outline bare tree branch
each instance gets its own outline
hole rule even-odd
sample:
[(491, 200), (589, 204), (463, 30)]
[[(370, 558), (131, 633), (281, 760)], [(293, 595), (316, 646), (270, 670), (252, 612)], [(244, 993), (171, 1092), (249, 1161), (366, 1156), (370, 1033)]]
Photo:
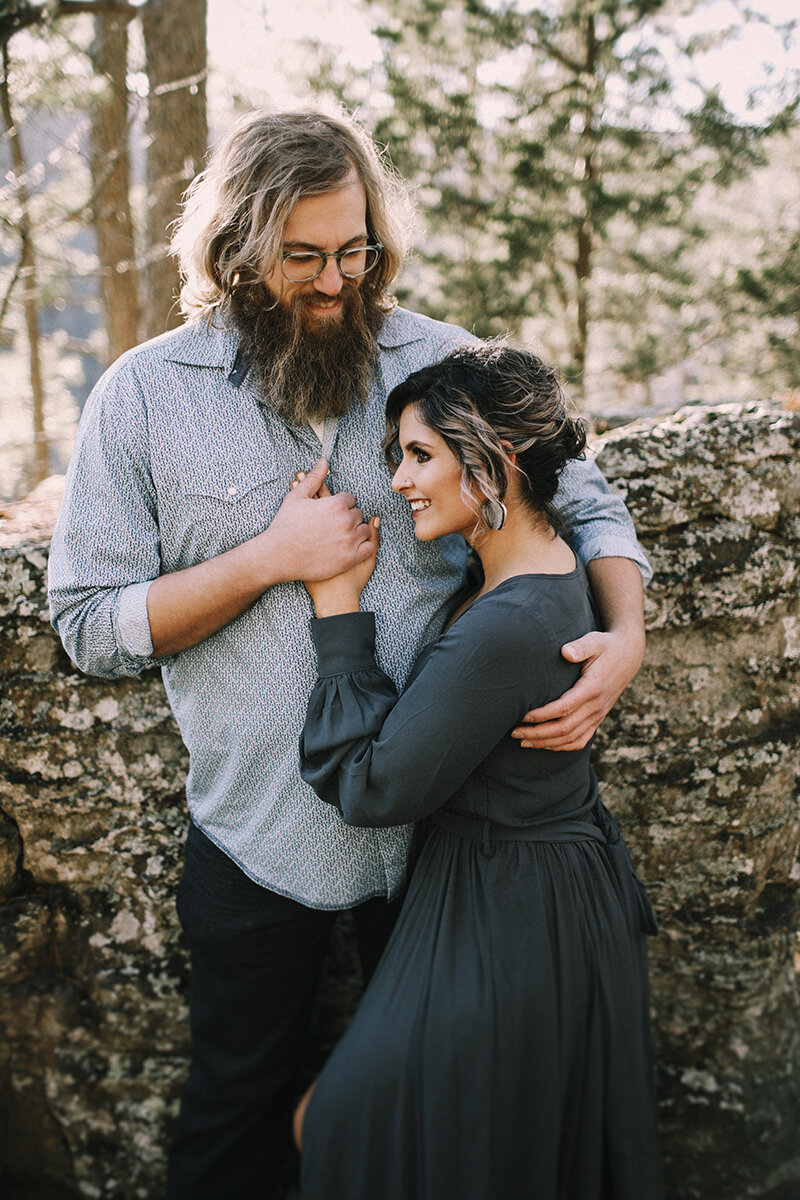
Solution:
[(57, 18), (85, 13), (115, 15), (127, 20), (133, 19), (139, 12), (139, 8), (122, 0), (62, 0), (48, 4), (31, 4), (23, 0), (19, 0), (11, 10), (0, 14), (0, 44), (6, 44), (13, 35), (23, 29), (39, 24), (46, 24)]
[(0, 306), (0, 328), (2, 328), (14, 289), (19, 279), (22, 268), (22, 257), (20, 257), (16, 264), (14, 272)]
[(83, 13), (116, 15), (127, 20), (133, 19), (139, 12), (138, 7), (123, 0), (58, 0), (54, 3), (31, 4), (23, 0), (18, 0), (15, 4), (0, 15), (0, 42), (7, 42), (9, 38), (22, 29), (38, 24), (48, 23), (59, 17), (75, 15)]

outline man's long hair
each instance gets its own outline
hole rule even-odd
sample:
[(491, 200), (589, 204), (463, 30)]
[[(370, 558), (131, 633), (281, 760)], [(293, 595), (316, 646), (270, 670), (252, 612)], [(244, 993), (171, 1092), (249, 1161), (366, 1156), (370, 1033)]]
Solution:
[(205, 170), (196, 178), (187, 193), (184, 208), (173, 235), (172, 251), (178, 258), (184, 284), (180, 299), (185, 315), (209, 320), (239, 287), (249, 288), (267, 278), (280, 252), (285, 224), (298, 200), (327, 193), (342, 185), (353, 166), (364, 186), (367, 198), (367, 230), (370, 241), (378, 241), (384, 248), (378, 264), (362, 281), (360, 286), (390, 309), (387, 290), (402, 266), (410, 234), (412, 209), (408, 191), (362, 127), (345, 113), (335, 118), (313, 111), (277, 113), (259, 110), (241, 119), (215, 149)]

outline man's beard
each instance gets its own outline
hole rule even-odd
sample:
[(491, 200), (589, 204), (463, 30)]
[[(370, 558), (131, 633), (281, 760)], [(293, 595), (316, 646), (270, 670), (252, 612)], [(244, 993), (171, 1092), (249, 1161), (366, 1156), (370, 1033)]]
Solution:
[(262, 284), (236, 289), (230, 299), (230, 311), (240, 332), (240, 344), (252, 379), (263, 392), (266, 400), (284, 421), (297, 425), (345, 415), (355, 398), (365, 403), (378, 359), (377, 335), (388, 307), (383, 299), (346, 281), (340, 294), (344, 306), (336, 319), (315, 318), (307, 313), (307, 305), (317, 297), (300, 291), (289, 305), (277, 303)]

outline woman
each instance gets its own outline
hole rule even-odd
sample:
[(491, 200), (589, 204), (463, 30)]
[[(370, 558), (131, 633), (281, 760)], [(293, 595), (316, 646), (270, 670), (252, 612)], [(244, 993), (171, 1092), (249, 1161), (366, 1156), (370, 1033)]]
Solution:
[[(349, 1030), (331, 1056), (297, 1121), (303, 1128), (303, 1200), (649, 1200), (660, 1195), (655, 1108), (650, 1054), (645, 932), (654, 932), (653, 917), (613, 822), (599, 803), (588, 751), (554, 752), (521, 749), (507, 734), (526, 710), (562, 694), (579, 672), (560, 656), (560, 646), (596, 627), (584, 569), (560, 535), (552, 502), (564, 463), (584, 449), (583, 428), (568, 416), (557, 376), (535, 356), (505, 345), (461, 348), (392, 391), (387, 404), (387, 455), (401, 457), (392, 486), (409, 503), (418, 539), (461, 533), (480, 557), (484, 582), (457, 605), (440, 639), (424, 651), (401, 698), (374, 659), (374, 614), (359, 611), (360, 596), (375, 560), (309, 589), (318, 618), (311, 623), (320, 667), (301, 740), (302, 774), (322, 799), (338, 807), (347, 823), (379, 826), (424, 820), (422, 842), (398, 924)], [(374, 550), (378, 547), (377, 519), (370, 526)]]

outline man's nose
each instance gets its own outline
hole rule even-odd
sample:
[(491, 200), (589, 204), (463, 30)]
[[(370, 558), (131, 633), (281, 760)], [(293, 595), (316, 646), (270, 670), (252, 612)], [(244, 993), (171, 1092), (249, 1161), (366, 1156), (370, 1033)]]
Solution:
[(337, 296), (342, 289), (344, 281), (338, 269), (338, 266), (334, 258), (329, 258), (320, 274), (314, 281), (315, 288), (322, 293), (329, 296)]

